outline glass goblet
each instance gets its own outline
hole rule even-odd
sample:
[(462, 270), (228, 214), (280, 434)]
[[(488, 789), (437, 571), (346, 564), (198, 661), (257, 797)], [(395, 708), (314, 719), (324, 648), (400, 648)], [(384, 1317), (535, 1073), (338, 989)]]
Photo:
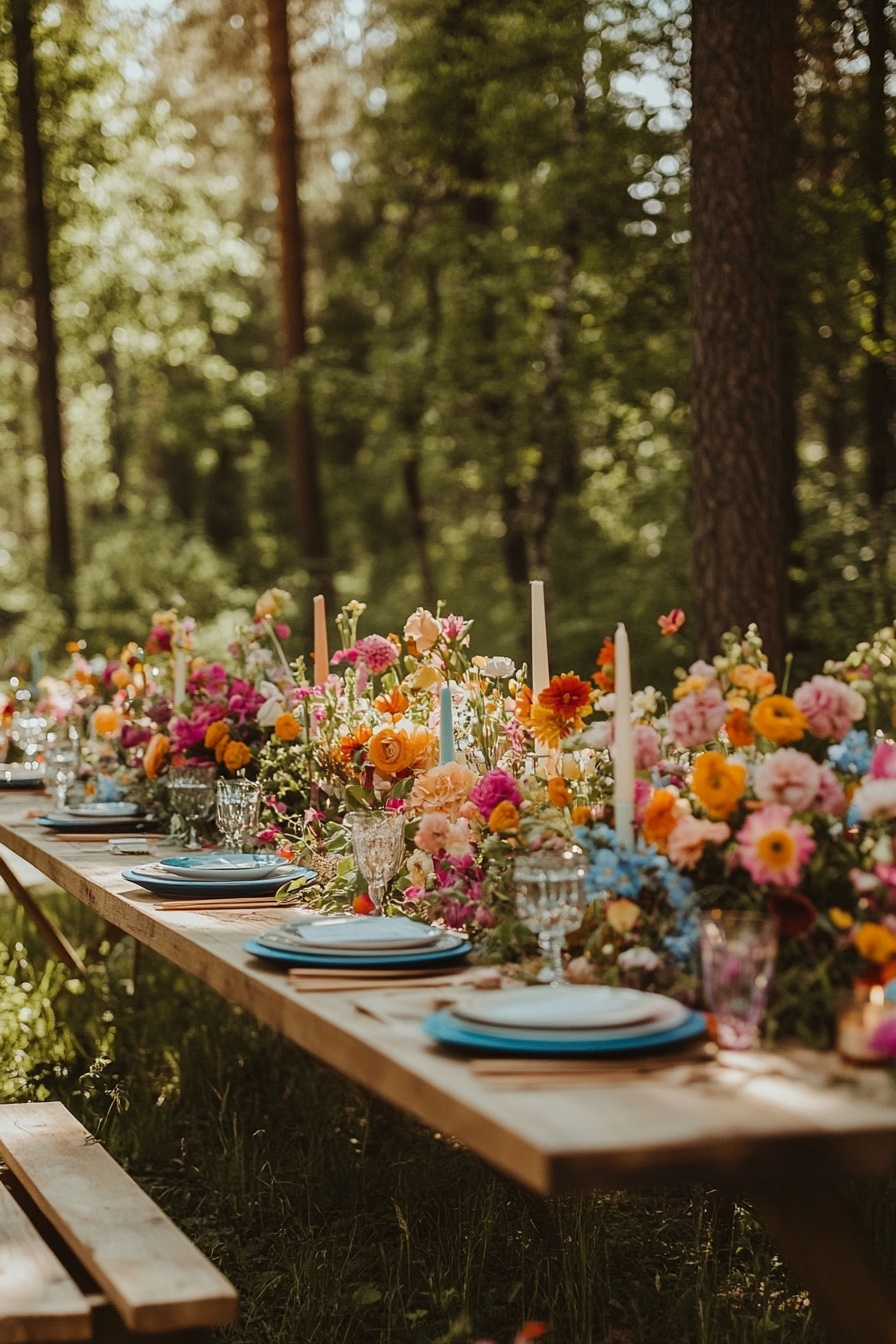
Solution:
[(40, 752), (49, 723), (45, 717), (24, 711), (17, 711), (13, 716), (10, 731), (10, 740), (20, 751), (25, 769), (38, 771), (40, 767)]
[(200, 849), (201, 845), (197, 835), (195, 823), (207, 815), (215, 801), (215, 771), (213, 766), (200, 766), (184, 765), (171, 768), (168, 777), (168, 785), (172, 808), (176, 814), (182, 817), (187, 823), (188, 836), (184, 846), (188, 849)]
[(345, 823), (351, 833), (355, 860), (358, 868), (368, 884), (368, 894), (376, 909), (380, 913), (390, 880), (400, 869), (405, 847), (405, 818), (402, 811), (361, 811), (348, 813)]
[(55, 805), (58, 810), (64, 809), (69, 788), (77, 779), (80, 766), (80, 751), (78, 739), (63, 731), (54, 731), (46, 734), (43, 745), (43, 757), (45, 773), (45, 781), (53, 787)]
[(257, 830), (259, 818), (261, 797), (259, 784), (246, 779), (230, 779), (217, 781), (215, 797), (216, 823), (224, 839), (225, 848), (236, 852), (240, 851), (244, 834)]
[(562, 954), (567, 934), (579, 926), (587, 901), (584, 882), (586, 871), (583, 852), (575, 845), (561, 850), (544, 850), (521, 855), (513, 861), (513, 875), (516, 911), (521, 921), (537, 934), (539, 946), (545, 955), (545, 968), (538, 977), (553, 986), (564, 984), (565, 976)]
[(714, 910), (700, 919), (700, 946), (704, 999), (715, 1016), (718, 1042), (724, 1049), (748, 1050), (757, 1044), (777, 952), (778, 926), (775, 919), (758, 912)]

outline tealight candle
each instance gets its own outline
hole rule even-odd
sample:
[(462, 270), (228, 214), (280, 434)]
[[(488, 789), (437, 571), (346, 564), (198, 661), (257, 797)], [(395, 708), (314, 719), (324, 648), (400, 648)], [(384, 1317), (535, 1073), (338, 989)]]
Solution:
[(329, 658), (326, 619), (326, 611), (325, 598), (322, 594), (313, 597), (314, 637), (314, 680), (317, 685), (323, 684), (328, 676), (329, 666)]
[(870, 1041), (875, 1031), (885, 1019), (896, 1014), (896, 1004), (886, 1001), (884, 987), (877, 984), (869, 988), (860, 986), (843, 996), (838, 1009), (837, 1022), (837, 1048), (840, 1055), (850, 1062), (866, 1065), (885, 1065), (893, 1062), (888, 1056), (872, 1048)]
[(443, 765), (453, 762), (455, 758), (455, 751), (453, 727), (453, 716), (450, 684), (446, 683), (441, 689), (440, 710), (440, 741), (439, 764)]
[(626, 628), (621, 622), (617, 627), (614, 645), (614, 739), (613, 743), (615, 832), (620, 845), (630, 847), (634, 844), (634, 756), (631, 714), (631, 674), (629, 644)]

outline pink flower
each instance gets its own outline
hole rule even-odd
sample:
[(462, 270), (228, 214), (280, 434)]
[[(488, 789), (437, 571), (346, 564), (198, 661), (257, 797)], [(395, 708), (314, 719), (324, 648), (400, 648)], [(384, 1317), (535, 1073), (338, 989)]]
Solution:
[(522, 795), (512, 775), (500, 769), (495, 769), (486, 773), (470, 791), (469, 799), (479, 810), (482, 816), (487, 819), (499, 802), (508, 801), (517, 807), (522, 801)]
[(811, 810), (818, 810), (834, 816), (840, 816), (846, 811), (846, 797), (843, 789), (833, 772), (828, 766), (822, 766), (819, 779), (819, 786)]
[(398, 658), (399, 654), (397, 649), (391, 641), (379, 635), (372, 634), (358, 641), (355, 646), (358, 658), (364, 662), (372, 675), (380, 675), (394, 665)]
[(643, 724), (635, 724), (632, 730), (632, 739), (634, 754), (635, 770), (646, 770), (659, 763), (662, 757), (662, 746), (660, 737), (656, 729), (649, 725)]
[(832, 676), (817, 675), (797, 689), (793, 696), (794, 702), (807, 719), (810, 730), (816, 737), (841, 741), (851, 729), (852, 725), (864, 716), (866, 706), (863, 696)]
[(710, 843), (723, 844), (730, 838), (731, 832), (727, 824), (720, 822), (713, 822), (685, 814), (677, 821), (668, 837), (668, 856), (673, 865), (684, 870), (694, 868), (702, 857), (706, 844)]
[(805, 753), (793, 748), (784, 747), (769, 754), (755, 768), (753, 783), (756, 796), (764, 802), (785, 804), (793, 811), (801, 812), (811, 810), (820, 786), (821, 767)]
[(331, 657), (330, 662), (337, 665), (343, 662), (351, 664), (356, 664), (360, 656), (356, 646), (348, 649), (337, 650)]
[(467, 631), (471, 622), (466, 621), (464, 618), (454, 615), (447, 615), (449, 616), (439, 618), (439, 623), (443, 636), (450, 641), (455, 641), (461, 638)]
[(896, 1059), (896, 1011), (882, 1020), (872, 1033), (868, 1043), (871, 1049), (882, 1055)]
[(471, 853), (469, 823), (464, 817), (452, 822), (445, 814), (437, 812), (429, 812), (422, 817), (414, 839), (415, 846), (427, 853), (432, 854), (443, 852), (458, 856)]
[(887, 741), (879, 743), (874, 749), (869, 769), (869, 777), (873, 779), (891, 779), (896, 778), (896, 743)]
[(685, 621), (685, 613), (680, 609), (676, 608), (671, 610), (668, 615), (661, 615), (657, 620), (662, 636), (669, 636), (674, 634), (681, 629)]
[(691, 748), (703, 745), (715, 737), (724, 723), (728, 712), (728, 707), (718, 686), (713, 684), (698, 692), (693, 692), (685, 696), (670, 709), (668, 717), (670, 729), (677, 747)]
[(219, 702), (212, 701), (194, 706), (190, 717), (178, 716), (172, 719), (169, 726), (172, 754), (189, 750), (190, 748), (203, 745), (206, 731), (212, 723), (225, 719), (227, 715), (227, 707)]
[(635, 821), (640, 824), (643, 820), (645, 811), (654, 791), (650, 783), (641, 777), (636, 777), (634, 782), (635, 788), (634, 798), (635, 810)]
[(896, 778), (884, 777), (875, 778), (867, 777), (852, 796), (852, 804), (864, 820), (879, 818), (885, 819), (896, 817)]
[(799, 884), (802, 868), (817, 846), (808, 828), (800, 822), (794, 821), (789, 808), (783, 805), (771, 804), (752, 814), (736, 837), (740, 846), (735, 857), (757, 884), (767, 883), (782, 887), (794, 887)]

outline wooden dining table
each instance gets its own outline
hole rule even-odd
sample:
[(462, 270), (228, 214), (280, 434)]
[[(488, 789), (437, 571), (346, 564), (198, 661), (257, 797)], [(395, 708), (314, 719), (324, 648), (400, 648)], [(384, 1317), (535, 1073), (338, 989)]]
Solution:
[[(520, 1185), (543, 1195), (701, 1184), (747, 1200), (797, 1274), (836, 1344), (896, 1344), (896, 1293), (874, 1254), (843, 1187), (850, 1180), (882, 1181), (896, 1169), (896, 1087), (888, 1070), (858, 1069), (829, 1054), (799, 1050), (728, 1052), (690, 1046), (682, 1052), (600, 1060), (491, 1059), (453, 1052), (429, 1040), (420, 1020), (459, 993), (486, 992), (466, 987), (462, 975), (411, 985), (360, 983), (332, 989), (246, 953), (244, 942), (282, 922), (286, 913), (279, 907), (162, 909), (163, 902), (124, 877), (122, 871), (154, 855), (120, 855), (94, 836), (75, 841), (38, 824), (41, 800), (32, 794), (0, 794), (0, 879), (13, 878), (9, 854), (19, 857), (114, 927), (156, 952), (372, 1093), (460, 1142)], [(172, 852), (149, 840), (156, 859)]]

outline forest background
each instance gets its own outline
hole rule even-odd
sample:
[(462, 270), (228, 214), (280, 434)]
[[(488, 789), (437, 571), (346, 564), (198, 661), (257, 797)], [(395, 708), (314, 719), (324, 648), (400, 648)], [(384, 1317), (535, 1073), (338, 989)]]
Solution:
[[(695, 132), (738, 117), (719, 103), (692, 111), (691, 23), (702, 10), (705, 31), (745, 2), (644, 0), (292, 0), (289, 10), (303, 324), (283, 366), (282, 194), (275, 174), (283, 127), (270, 60), (272, 0), (12, 0), (0, 28), (0, 646), (7, 668), (56, 655), (73, 636), (94, 652), (144, 635), (152, 611), (175, 600), (216, 639), (273, 582), (296, 597), (294, 654), (308, 648), (312, 593), (367, 601), (366, 631), (399, 629), (410, 609), (438, 601), (476, 620), (476, 651), (526, 655), (528, 580), (547, 580), (553, 670), (590, 671), (602, 640), (622, 618), (630, 625), (638, 680), (661, 679), (693, 650), (691, 623), (660, 648), (655, 618), (725, 585), (703, 527), (708, 498), (691, 494), (692, 434), (702, 435), (703, 475), (733, 496), (745, 527), (731, 531), (729, 569), (772, 546), (773, 502), (757, 497), (736, 413), (695, 426), (691, 415), (692, 161)], [(761, 0), (743, 31), (737, 69), (750, 65), (762, 14), (768, 18), (774, 246), (775, 461), (782, 478), (780, 601), (798, 665), (812, 672), (894, 617), (893, 305), (893, 13), (886, 0)], [(58, 359), (68, 550), (61, 567), (48, 522), (45, 426), (41, 423), (15, 23), (28, 20), (33, 46)], [(321, 505), (295, 488), (289, 434), (298, 409)], [(730, 329), (712, 357), (734, 371), (765, 333)]]

